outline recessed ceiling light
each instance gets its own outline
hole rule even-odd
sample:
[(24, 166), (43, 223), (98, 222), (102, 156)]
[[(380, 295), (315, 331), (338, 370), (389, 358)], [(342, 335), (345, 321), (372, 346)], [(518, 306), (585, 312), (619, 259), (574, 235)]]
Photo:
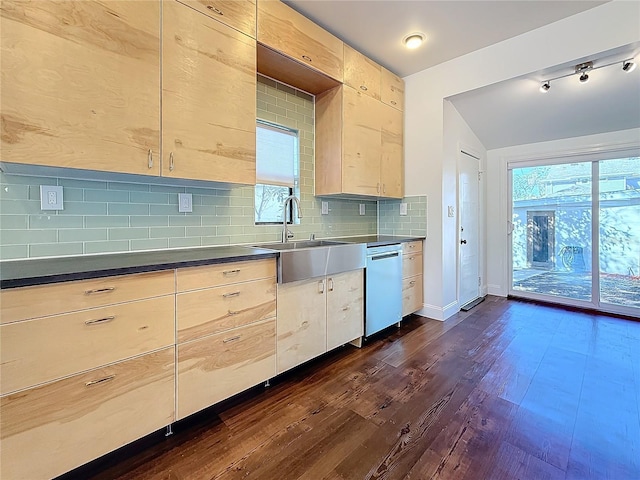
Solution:
[(425, 39), (425, 35), (421, 33), (413, 33), (408, 35), (403, 38), (403, 42), (407, 48), (412, 49), (418, 48), (423, 43)]

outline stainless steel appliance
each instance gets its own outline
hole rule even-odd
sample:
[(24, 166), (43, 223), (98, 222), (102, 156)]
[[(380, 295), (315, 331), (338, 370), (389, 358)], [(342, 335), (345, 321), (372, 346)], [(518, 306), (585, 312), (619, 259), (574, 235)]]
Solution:
[(366, 286), (365, 309), (365, 336), (369, 336), (391, 325), (401, 321), (402, 317), (402, 249), (400, 244), (375, 247), (367, 247), (366, 273), (365, 278)]

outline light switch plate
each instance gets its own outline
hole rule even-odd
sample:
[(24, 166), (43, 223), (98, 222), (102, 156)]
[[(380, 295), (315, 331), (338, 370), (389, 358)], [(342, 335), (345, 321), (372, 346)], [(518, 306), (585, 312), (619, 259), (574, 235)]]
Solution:
[(406, 216), (408, 213), (408, 204), (403, 202), (404, 203), (400, 203), (400, 215), (402, 216)]
[(359, 204), (359, 215), (365, 215), (366, 208), (365, 204)]
[(448, 217), (453, 218), (455, 215), (455, 211), (454, 206), (448, 206)]
[(329, 205), (327, 201), (322, 201), (321, 206), (321, 214), (324, 215), (328, 215), (329, 211)]
[(184, 213), (189, 213), (193, 211), (192, 202), (192, 194), (188, 193), (178, 193), (178, 211)]
[(40, 185), (40, 190), (41, 210), (63, 210), (63, 186)]

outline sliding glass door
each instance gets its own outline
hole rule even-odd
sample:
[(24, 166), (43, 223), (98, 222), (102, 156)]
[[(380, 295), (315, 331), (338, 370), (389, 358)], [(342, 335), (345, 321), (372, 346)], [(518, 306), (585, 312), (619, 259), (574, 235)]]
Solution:
[(511, 191), (511, 295), (519, 296), (624, 313), (637, 314), (640, 309), (640, 183), (640, 157), (537, 165), (531, 162), (522, 167), (514, 166), (510, 167)]

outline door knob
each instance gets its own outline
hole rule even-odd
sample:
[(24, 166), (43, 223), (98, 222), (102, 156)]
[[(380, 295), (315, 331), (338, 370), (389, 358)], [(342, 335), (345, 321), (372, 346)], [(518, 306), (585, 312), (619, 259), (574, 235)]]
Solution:
[(467, 244), (467, 241), (463, 239), (463, 240), (460, 241), (460, 244)]

